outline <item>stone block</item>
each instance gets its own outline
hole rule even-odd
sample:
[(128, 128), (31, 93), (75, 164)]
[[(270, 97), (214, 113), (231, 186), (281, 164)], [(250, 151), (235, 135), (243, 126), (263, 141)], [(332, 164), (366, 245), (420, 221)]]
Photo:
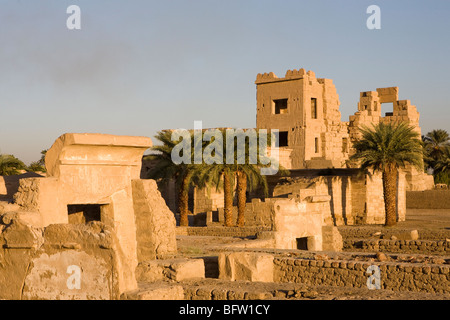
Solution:
[(184, 300), (184, 291), (182, 286), (180, 285), (164, 283), (154, 283), (143, 288), (139, 291), (133, 294), (128, 297), (134, 300)]
[(169, 267), (170, 271), (170, 276), (169, 276), (172, 280), (179, 281), (197, 278), (205, 278), (205, 268), (203, 259), (187, 259), (189, 260), (181, 259), (173, 260)]
[(273, 262), (274, 258), (272, 255), (268, 254), (249, 252), (234, 252), (230, 253), (220, 253), (218, 261), (219, 267), (219, 279), (229, 280), (233, 281), (238, 280), (243, 280), (255, 282), (257, 281), (262, 282), (273, 282)]
[(140, 263), (136, 270), (136, 277), (139, 282), (152, 282), (160, 280), (166, 280), (181, 281), (185, 280), (205, 278), (205, 267), (203, 259), (169, 259), (165, 260), (153, 260)]

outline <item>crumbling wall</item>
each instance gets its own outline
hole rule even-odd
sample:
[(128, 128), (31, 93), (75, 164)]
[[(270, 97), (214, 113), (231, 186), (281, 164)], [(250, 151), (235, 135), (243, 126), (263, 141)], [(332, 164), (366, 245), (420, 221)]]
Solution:
[(97, 222), (86, 225), (53, 224), (44, 228), (37, 228), (27, 225), (22, 221), (9, 214), (4, 214), (1, 219), (0, 248), (0, 299), (46, 299), (50, 300), (79, 299), (107, 300), (120, 298), (121, 289), (119, 281), (120, 259), (123, 255), (114, 233), (107, 225)]
[(158, 258), (162, 258), (166, 256), (176, 254), (177, 249), (175, 236), (176, 232), (176, 225), (175, 218), (173, 214), (166, 205), (157, 188), (155, 180), (143, 180), (137, 179), (132, 181), (133, 201), (136, 223), (137, 257), (139, 262)]
[(0, 201), (9, 201), (9, 202), (13, 201), (13, 197), (16, 192), (18, 191), (19, 187), (19, 182), (21, 179), (35, 177), (42, 177), (42, 175), (32, 172), (28, 172), (26, 173), (17, 175), (5, 176), (0, 176)]

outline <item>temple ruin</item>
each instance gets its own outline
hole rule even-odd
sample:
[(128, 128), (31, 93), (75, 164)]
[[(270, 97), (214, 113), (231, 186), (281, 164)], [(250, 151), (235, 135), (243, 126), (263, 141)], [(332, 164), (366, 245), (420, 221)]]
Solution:
[[(3, 202), (0, 206), (1, 212), (0, 240), (1, 244), (0, 285), (1, 298), (6, 299), (118, 299), (121, 293), (137, 289), (135, 270), (139, 262), (170, 256), (176, 253), (175, 228), (175, 219), (161, 197), (154, 180), (140, 180), (141, 159), (144, 151), (152, 145), (150, 138), (96, 134), (81, 134), (71, 133), (60, 136), (48, 151), (45, 160), (48, 177), (21, 178), (18, 190), (14, 195), (14, 204)], [(84, 279), (82, 290), (72, 290), (66, 284), (67, 270), (71, 265), (81, 268), (90, 279)]]
[[(362, 247), (396, 249), (401, 246), (425, 251), (449, 252), (449, 241), (414, 242), (418, 239), (417, 230), (392, 237), (365, 241), (345, 241), (337, 227), (364, 224), (382, 224), (385, 216), (381, 174), (362, 173), (347, 161), (354, 151), (352, 145), (360, 138), (358, 127), (383, 122), (407, 121), (420, 133), (419, 114), (409, 100), (398, 100), (398, 87), (382, 88), (360, 93), (357, 112), (346, 122), (341, 121), (339, 96), (331, 80), (316, 78), (313, 71), (287, 70), (285, 78), (278, 78), (272, 73), (258, 74), (256, 81), (257, 99), (256, 129), (279, 129), (279, 147), (280, 163), (291, 172), (289, 176), (268, 176), (269, 196), (263, 197), (257, 192), (249, 195), (245, 213), (246, 226), (240, 230), (223, 227), (223, 194), (219, 191), (194, 188), (190, 191), (191, 203), (190, 227), (176, 227), (175, 186), (173, 182), (158, 190), (157, 181), (144, 178), (148, 163), (142, 161), (145, 150), (152, 146), (151, 138), (87, 133), (68, 133), (59, 137), (48, 151), (45, 160), (47, 177), (31, 174), (0, 179), (0, 299), (257, 299), (287, 297), (289, 293), (245, 292), (206, 288), (196, 284), (209, 277), (224, 281), (227, 287), (238, 281), (280, 284), (305, 283), (313, 285), (327, 285), (364, 287), (367, 282), (364, 272), (367, 259), (385, 269), (397, 263), (387, 256), (377, 255), (377, 261), (362, 254), (356, 258), (354, 253), (341, 253), (346, 247), (356, 251)], [(449, 293), (449, 270), (440, 259), (430, 260), (436, 267), (404, 268), (405, 261), (399, 260), (396, 271), (402, 279), (412, 276), (410, 272), (423, 273), (424, 284), (400, 283), (383, 274), (385, 287), (403, 291), (403, 286), (415, 290)], [(209, 249), (213, 256), (196, 255), (188, 258), (179, 254), (176, 237), (193, 235), (200, 229), (213, 235), (217, 228), (234, 236), (239, 233), (244, 239)], [(433, 186), (432, 177), (409, 167), (399, 172), (397, 199), (397, 221), (404, 221), (406, 214), (406, 191), (426, 190)], [(393, 110), (382, 115), (381, 105), (392, 102)], [(236, 219), (237, 210), (235, 206), (233, 213)]]

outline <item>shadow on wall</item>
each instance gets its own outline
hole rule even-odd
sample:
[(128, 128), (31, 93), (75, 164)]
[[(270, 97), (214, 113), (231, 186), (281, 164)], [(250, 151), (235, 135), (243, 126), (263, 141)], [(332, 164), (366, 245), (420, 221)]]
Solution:
[(19, 185), (19, 180), (25, 178), (39, 177), (43, 177), (43, 176), (34, 172), (29, 172), (22, 174), (18, 175), (4, 176), (0, 176), (0, 201), (5, 201), (12, 202), (13, 200), (13, 195), (18, 191)]

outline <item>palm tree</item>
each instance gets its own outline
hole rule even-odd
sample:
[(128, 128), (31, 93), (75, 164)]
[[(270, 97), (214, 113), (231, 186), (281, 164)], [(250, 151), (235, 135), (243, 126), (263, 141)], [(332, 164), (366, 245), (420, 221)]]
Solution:
[(365, 171), (368, 169), (382, 173), (384, 199), (386, 216), (385, 223), (386, 226), (392, 226), (396, 224), (397, 220), (396, 215), (397, 183), (398, 169), (405, 167), (406, 164), (411, 164), (418, 168), (423, 168), (423, 157), (422, 144), (419, 138), (419, 134), (410, 126), (406, 123), (394, 124), (388, 124), (380, 123), (372, 128), (365, 127), (361, 128), (362, 138), (354, 144), (356, 152), (350, 159), (360, 161), (361, 170)]
[[(149, 160), (154, 161), (154, 166), (147, 172), (147, 178), (158, 180), (166, 183), (174, 179), (177, 191), (178, 199), (178, 210), (180, 214), (180, 226), (188, 226), (188, 217), (189, 211), (188, 207), (189, 199), (189, 189), (193, 181), (193, 168), (191, 164), (182, 163), (178, 164), (175, 164), (172, 159), (172, 150), (178, 144), (171, 139), (172, 135), (172, 131), (161, 131), (154, 137), (162, 143), (162, 145), (157, 145), (152, 147), (154, 154), (147, 156)], [(192, 153), (188, 156), (192, 158)]]
[(435, 183), (443, 183), (449, 185), (450, 183), (450, 147), (448, 147), (443, 150), (443, 153), (441, 157), (436, 161), (434, 171)]
[(233, 206), (233, 193), (235, 182), (235, 174), (236, 168), (235, 164), (228, 164), (226, 160), (226, 131), (223, 129), (218, 129), (222, 137), (223, 147), (222, 154), (217, 153), (217, 159), (222, 159), (221, 163), (206, 164), (205, 162), (195, 165), (195, 171), (196, 183), (198, 187), (209, 186), (207, 187), (215, 186), (216, 190), (223, 189), (224, 195), (224, 225), (228, 227), (233, 226), (233, 218), (232, 214)]
[(450, 147), (450, 137), (447, 131), (440, 129), (436, 129), (428, 133), (422, 138), (424, 143), (425, 159), (428, 167), (434, 169), (437, 163), (445, 153), (445, 150)]
[(34, 172), (44, 172), (46, 171), (45, 167), (41, 165), (39, 161), (35, 161), (31, 163), (30, 164), (27, 168), (27, 171)]
[(237, 201), (238, 207), (237, 226), (242, 227), (245, 225), (245, 210), (247, 199), (246, 192), (255, 190), (261, 187), (266, 197), (268, 193), (268, 187), (267, 180), (265, 176), (261, 175), (259, 166), (254, 164), (247, 164), (242, 165), (238, 165), (236, 173), (237, 179)]
[(48, 150), (49, 149), (45, 149), (41, 151), (41, 158), (36, 162), (40, 165), (44, 167), (45, 167), (45, 157)]
[(0, 175), (15, 175), (20, 174), (20, 170), (21, 170), (26, 168), (25, 164), (20, 160), (12, 155), (9, 155), (4, 154), (0, 155)]
[[(266, 176), (262, 175), (261, 174), (260, 168), (268, 166), (267, 165), (263, 165), (261, 160), (258, 155), (256, 163), (250, 163), (250, 155), (253, 153), (260, 155), (259, 149), (262, 143), (259, 140), (260, 136), (256, 130), (256, 143), (252, 145), (249, 140), (243, 140), (245, 143), (245, 159), (240, 159), (243, 164), (239, 164), (236, 160), (236, 168), (237, 186), (236, 186), (238, 214), (237, 219), (237, 226), (242, 227), (245, 225), (245, 211), (247, 199), (247, 191), (253, 191), (261, 187), (265, 197), (268, 195), (268, 186)], [(266, 144), (271, 145), (271, 136), (269, 135)], [(272, 164), (276, 159), (271, 159)], [(235, 150), (235, 155), (237, 156), (237, 150)]]

